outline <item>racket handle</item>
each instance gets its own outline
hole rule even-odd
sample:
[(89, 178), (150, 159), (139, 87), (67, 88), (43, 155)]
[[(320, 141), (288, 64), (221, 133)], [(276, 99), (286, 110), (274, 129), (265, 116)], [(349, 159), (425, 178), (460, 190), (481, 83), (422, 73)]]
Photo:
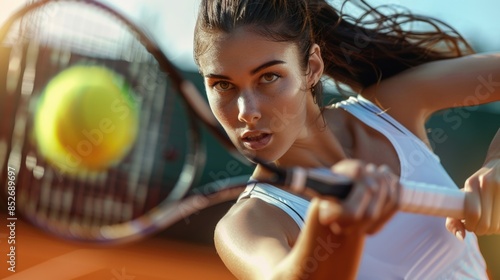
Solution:
[(403, 188), (400, 194), (401, 211), (435, 216), (448, 217), (463, 219), (465, 216), (464, 210), (466, 193), (457, 189), (452, 189), (429, 184), (410, 181), (402, 181), (401, 183)]
[(300, 193), (304, 192), (306, 187), (315, 191), (320, 194), (325, 195), (332, 196), (342, 200), (343, 199), (347, 198), (353, 187), (353, 182), (348, 177), (341, 175), (316, 169), (307, 169), (296, 167), (295, 168), (289, 169), (286, 176), (287, 180), (286, 185), (290, 186), (292, 192)]
[[(401, 181), (402, 188), (400, 194), (400, 210), (404, 212), (461, 219), (465, 218), (464, 209), (466, 193), (456, 189), (452, 189), (435, 185), (410, 181)], [(353, 186), (352, 182), (348, 177), (315, 169), (307, 169), (297, 167), (287, 170), (285, 185), (290, 186), (292, 192), (299, 193), (303, 193), (306, 187), (311, 189), (322, 195), (329, 195), (341, 199), (345, 199), (349, 194)]]

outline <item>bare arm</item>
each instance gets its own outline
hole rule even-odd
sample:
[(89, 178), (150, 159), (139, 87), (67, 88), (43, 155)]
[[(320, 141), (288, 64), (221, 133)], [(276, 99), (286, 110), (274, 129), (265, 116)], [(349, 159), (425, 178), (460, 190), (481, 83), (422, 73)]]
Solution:
[(215, 233), (215, 242), (218, 253), (229, 270), (239, 279), (331, 279), (332, 275), (341, 279), (354, 279), (357, 271), (364, 242), (364, 235), (354, 235), (349, 237), (333, 234), (330, 229), (318, 223), (318, 207), (313, 202), (306, 222), (306, 226), (301, 233), (293, 220), (281, 210), (257, 199), (249, 199), (234, 206), (218, 224)]
[(298, 238), (296, 246), (291, 252), (278, 266), (275, 279), (333, 279), (356, 279), (365, 241), (365, 234), (347, 234), (335, 233), (328, 227), (322, 225), (319, 221), (319, 200), (313, 200), (309, 211), (307, 220), (309, 224), (303, 231)]
[(402, 123), (413, 128), (415, 118), (419, 118), (419, 125), (423, 125), (426, 119), (436, 111), (448, 108), (478, 105), (500, 100), (500, 53), (493, 53), (489, 54), (478, 54), (427, 63), (410, 69), (366, 89), (363, 94), (367, 98), (378, 102)]
[(280, 213), (281, 210), (257, 199), (247, 199), (239, 202), (233, 206), (230, 210), (218, 223), (214, 235), (215, 245), (218, 253), (228, 269), (239, 279), (269, 279), (275, 266), (286, 256), (291, 249), (288, 238), (287, 233), (294, 234), (298, 234), (298, 228), (294, 229), (290, 227), (292, 220), (284, 213)]
[(340, 203), (329, 197), (314, 198), (309, 206), (304, 228), (301, 233), (293, 220), (283, 211), (258, 199), (249, 199), (236, 203), (217, 225), (215, 233), (215, 244), (220, 257), (231, 272), (240, 279), (331, 279), (332, 275), (339, 279), (352, 279), (356, 277), (366, 234), (374, 234), (392, 217), (398, 206), (400, 185), (397, 178), (384, 165), (378, 168), (372, 164), (365, 165), (356, 160), (344, 160), (333, 166), (332, 171), (355, 179), (355, 185), (349, 196)]
[(414, 86), (420, 85), (413, 90), (419, 92), (420, 98), (424, 101), (423, 106), (426, 110), (426, 114), (429, 115), (439, 110), (456, 107), (469, 106), (474, 106), (500, 100), (500, 53), (492, 53), (490, 54), (478, 54), (452, 59), (429, 63), (416, 68), (411, 78), (415, 79)]

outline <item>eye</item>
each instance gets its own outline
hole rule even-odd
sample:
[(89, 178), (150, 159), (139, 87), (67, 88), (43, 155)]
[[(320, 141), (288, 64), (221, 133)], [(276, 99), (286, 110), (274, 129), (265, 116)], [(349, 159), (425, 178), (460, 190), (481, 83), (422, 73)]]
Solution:
[(232, 89), (233, 87), (234, 86), (230, 83), (226, 81), (220, 81), (215, 83), (211, 86), (214, 88), (218, 91), (227, 91)]
[(281, 76), (275, 73), (266, 73), (261, 76), (261, 82), (264, 83), (271, 83), (275, 81), (279, 78), (281, 77)]

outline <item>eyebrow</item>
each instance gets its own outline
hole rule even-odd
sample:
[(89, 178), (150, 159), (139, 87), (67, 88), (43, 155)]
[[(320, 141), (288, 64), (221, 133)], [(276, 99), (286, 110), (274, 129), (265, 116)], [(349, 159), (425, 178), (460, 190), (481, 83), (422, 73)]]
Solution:
[[(253, 75), (266, 68), (276, 65), (280, 64), (284, 64), (287, 62), (280, 60), (273, 60), (268, 62), (267, 62), (251, 70), (250, 73)], [(220, 79), (231, 80), (228, 76), (216, 74), (208, 74), (204, 76), (207, 78), (215, 78)]]

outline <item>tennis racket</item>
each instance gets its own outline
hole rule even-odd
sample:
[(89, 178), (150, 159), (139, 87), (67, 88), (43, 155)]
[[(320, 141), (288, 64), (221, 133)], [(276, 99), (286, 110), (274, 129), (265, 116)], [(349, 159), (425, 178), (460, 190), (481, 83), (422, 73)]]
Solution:
[[(197, 123), (203, 124), (232, 155), (242, 158), (213, 115), (208, 105), (194, 85), (183, 77), (146, 32), (113, 8), (93, 0), (40, 0), (25, 6), (10, 17), (0, 30), (0, 54), (2, 58), (0, 68), (0, 104), (3, 115), (0, 124), (0, 182), (3, 187), (3, 194), (8, 201), (15, 201), (13, 211), (9, 209), (8, 218), (15, 219), (18, 213), (37, 226), (63, 238), (86, 242), (105, 243), (129, 242), (159, 231), (196, 212), (215, 204), (236, 199), (246, 186), (248, 178), (236, 178), (229, 183), (213, 182), (202, 187), (194, 189), (206, 158)], [(120, 74), (134, 90), (135, 98), (140, 101), (140, 131), (132, 148), (122, 160), (97, 174), (74, 176), (62, 172), (46, 161), (32, 137), (35, 105), (41, 97), (44, 88), (57, 73), (74, 65), (84, 63), (99, 65)], [(254, 158), (252, 162), (260, 164), (275, 175), (264, 182), (279, 186), (299, 195), (311, 189), (321, 194), (334, 196), (340, 199), (347, 197), (352, 187), (352, 181), (342, 176), (296, 167), (283, 170)], [(402, 192), (402, 210), (432, 215), (462, 217), (465, 195), (462, 191), (408, 182)]]

